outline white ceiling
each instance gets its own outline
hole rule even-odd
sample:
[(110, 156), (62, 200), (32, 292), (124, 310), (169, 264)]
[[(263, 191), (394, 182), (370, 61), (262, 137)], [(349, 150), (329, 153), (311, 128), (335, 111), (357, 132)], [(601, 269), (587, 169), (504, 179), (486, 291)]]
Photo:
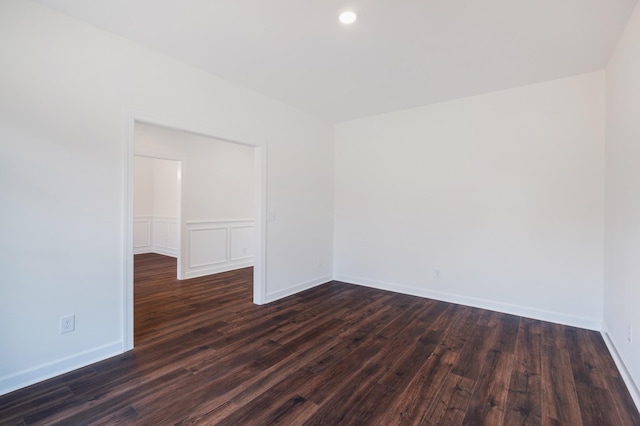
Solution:
[[(635, 5), (636, 0), (147, 0), (39, 0), (44, 4), (234, 82), (335, 122), (468, 96), (603, 69)], [(339, 24), (336, 14), (347, 6), (359, 13), (358, 21), (350, 27)]]

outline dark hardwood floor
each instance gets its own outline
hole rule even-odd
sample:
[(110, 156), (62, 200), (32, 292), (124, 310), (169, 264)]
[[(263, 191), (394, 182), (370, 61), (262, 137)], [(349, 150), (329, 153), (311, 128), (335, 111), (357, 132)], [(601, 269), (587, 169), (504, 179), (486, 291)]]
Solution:
[(640, 425), (640, 417), (600, 335), (595, 332), (411, 296), (333, 282), (265, 306), (254, 306), (251, 301), (252, 269), (248, 269), (185, 281), (175, 280), (175, 260), (157, 255), (138, 255), (135, 261), (135, 350), (15, 392), (0, 397), (0, 424), (134, 424), (157, 425), (179, 424), (268, 425), (274, 424), (379, 425), (413, 424), (436, 425)]

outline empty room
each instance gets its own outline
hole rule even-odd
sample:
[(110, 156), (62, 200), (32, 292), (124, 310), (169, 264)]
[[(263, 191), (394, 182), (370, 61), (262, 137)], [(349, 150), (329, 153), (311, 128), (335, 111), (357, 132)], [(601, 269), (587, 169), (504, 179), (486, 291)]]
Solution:
[(637, 0), (546, 0), (302, 1), (0, 0), (0, 325), (0, 424), (399, 425), (640, 425), (640, 7)]

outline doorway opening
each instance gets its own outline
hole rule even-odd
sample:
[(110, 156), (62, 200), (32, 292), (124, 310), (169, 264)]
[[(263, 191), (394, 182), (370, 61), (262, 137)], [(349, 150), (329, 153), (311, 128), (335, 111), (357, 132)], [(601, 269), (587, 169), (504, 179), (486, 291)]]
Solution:
[[(265, 249), (266, 159), (264, 143), (213, 131), (203, 126), (177, 125), (130, 114), (126, 119), (126, 138), (125, 191), (127, 195), (125, 218), (125, 273), (123, 297), (123, 351), (132, 349), (134, 344), (134, 253), (140, 253), (152, 246), (150, 252), (177, 256), (177, 280), (204, 276), (253, 266), (253, 303), (260, 304), (265, 303)], [(145, 223), (135, 213), (141, 203), (136, 198), (140, 190), (134, 184), (143, 167), (138, 164), (157, 160), (150, 168), (161, 177), (154, 190), (160, 210), (156, 211), (152, 207)], [(173, 173), (177, 187), (177, 196), (173, 197), (168, 177)], [(173, 210), (168, 210), (172, 199), (177, 199), (175, 221), (171, 220)], [(216, 186), (227, 179), (227, 187), (215, 192)], [(205, 164), (206, 160), (217, 160), (216, 164)], [(218, 194), (220, 199), (213, 199), (212, 194)]]
[(134, 162), (134, 192), (133, 247), (134, 255), (146, 253), (153, 253), (176, 258), (177, 269), (176, 273), (179, 280), (182, 276), (181, 265), (181, 248), (180, 240), (181, 228), (177, 225), (181, 223), (181, 199), (182, 187), (181, 182), (182, 162), (178, 160), (139, 155), (135, 155)]

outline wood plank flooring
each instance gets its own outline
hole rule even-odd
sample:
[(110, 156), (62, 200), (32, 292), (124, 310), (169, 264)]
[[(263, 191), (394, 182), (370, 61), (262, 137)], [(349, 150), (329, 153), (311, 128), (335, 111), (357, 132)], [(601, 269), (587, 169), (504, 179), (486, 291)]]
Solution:
[(599, 333), (499, 313), (335, 282), (329, 283), (263, 307), (251, 303), (252, 273), (251, 268), (185, 281), (175, 280), (175, 259), (152, 254), (135, 256), (135, 350), (0, 397), (0, 425), (86, 424), (197, 425), (397, 425), (640, 425), (640, 418)]

